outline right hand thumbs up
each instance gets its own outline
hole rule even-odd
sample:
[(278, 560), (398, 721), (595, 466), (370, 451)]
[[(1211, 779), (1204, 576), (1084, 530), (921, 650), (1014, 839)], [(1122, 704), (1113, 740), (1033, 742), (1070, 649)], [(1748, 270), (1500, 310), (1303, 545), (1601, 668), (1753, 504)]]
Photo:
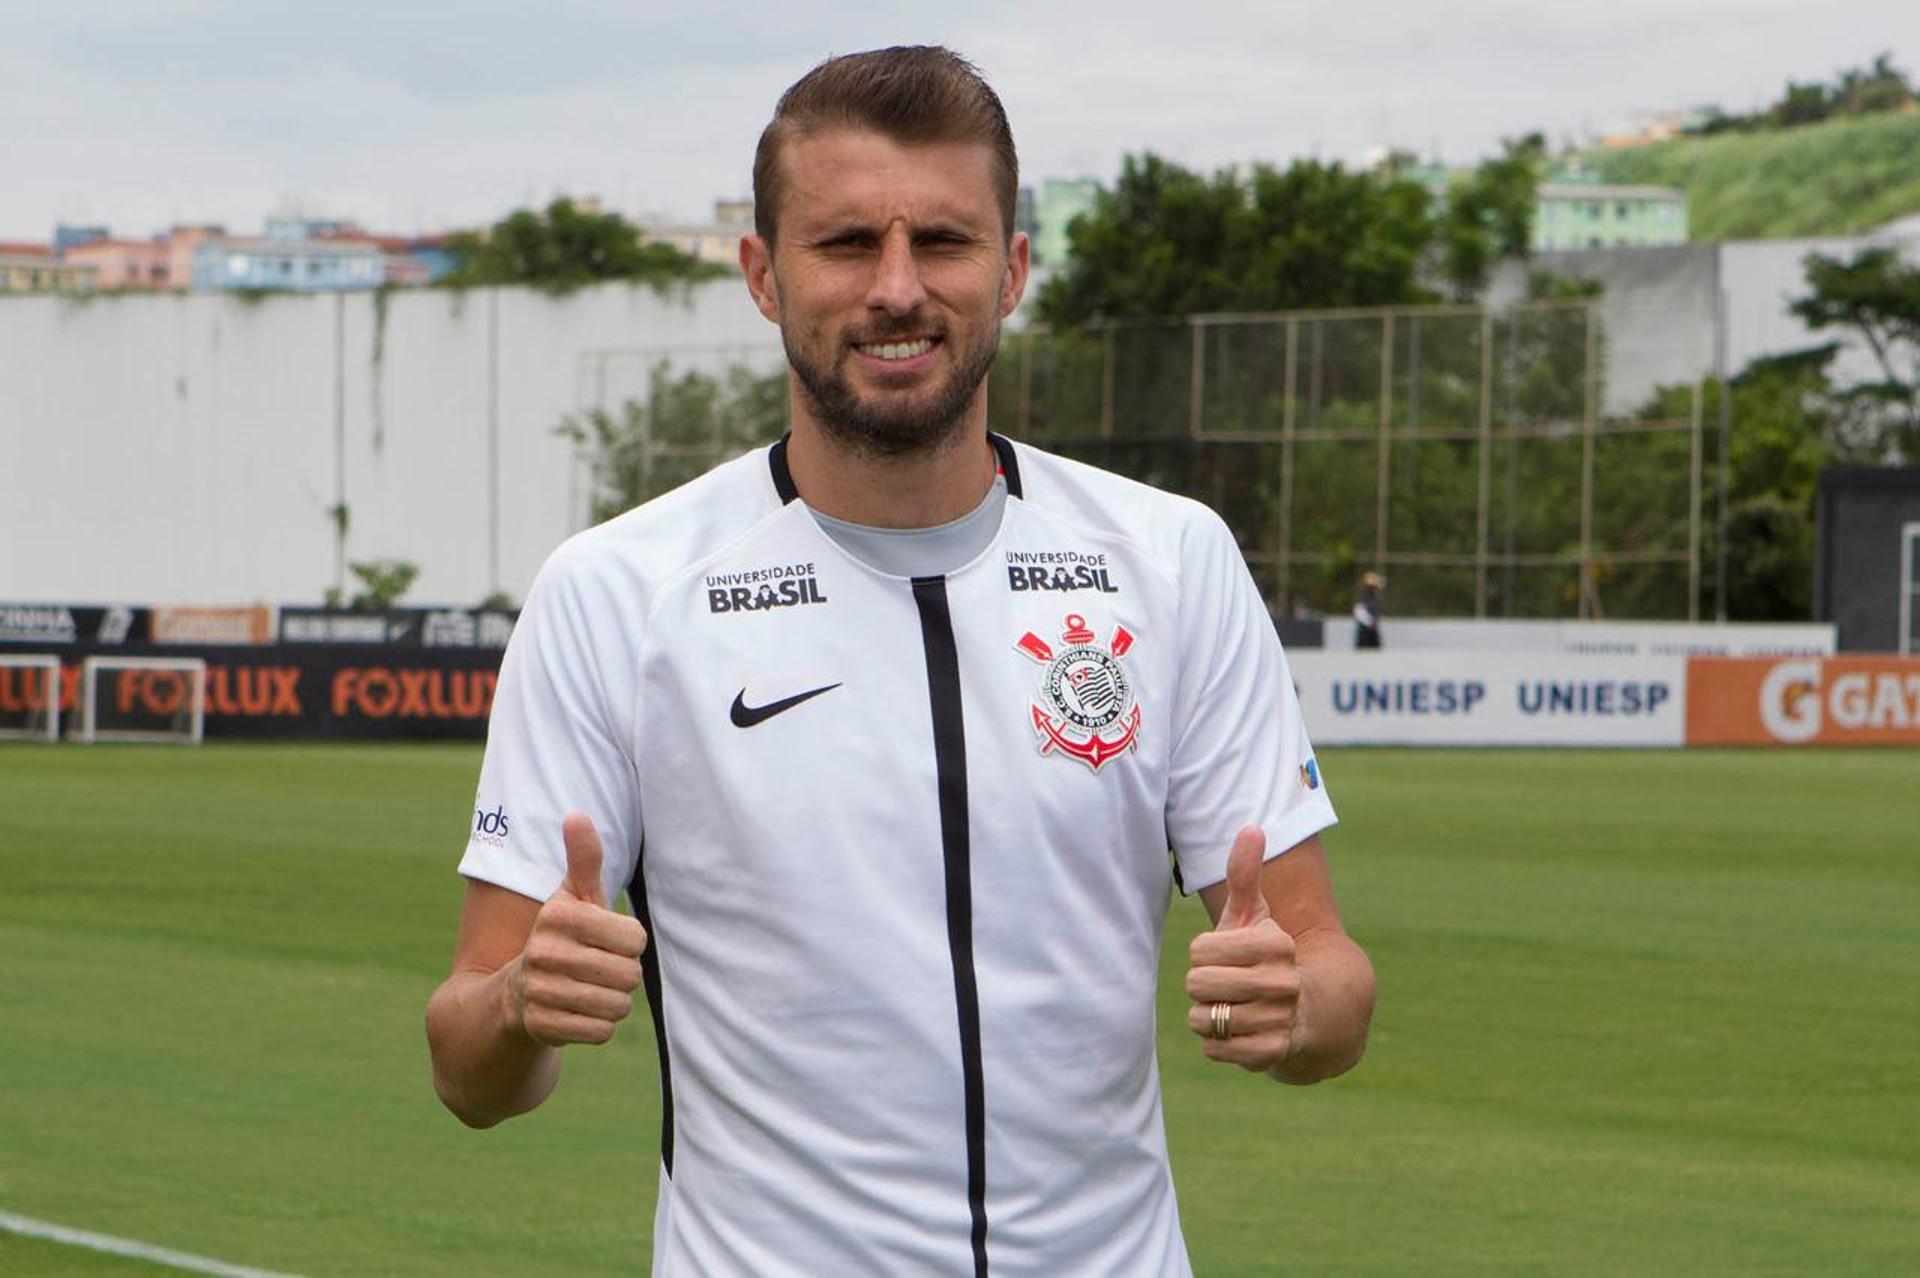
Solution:
[(577, 899), (602, 908), (606, 906), (602, 875), (603, 851), (591, 818), (584, 813), (572, 812), (564, 819), (562, 829), (567, 861), (567, 871), (562, 887)]
[(565, 818), (562, 829), (568, 867), (563, 881), (539, 911), (509, 983), (520, 1023), (530, 1038), (553, 1047), (573, 1043), (605, 1043), (632, 1009), (632, 995), (643, 979), (639, 958), (649, 938), (637, 919), (606, 908), (602, 846), (590, 817), (576, 811)]

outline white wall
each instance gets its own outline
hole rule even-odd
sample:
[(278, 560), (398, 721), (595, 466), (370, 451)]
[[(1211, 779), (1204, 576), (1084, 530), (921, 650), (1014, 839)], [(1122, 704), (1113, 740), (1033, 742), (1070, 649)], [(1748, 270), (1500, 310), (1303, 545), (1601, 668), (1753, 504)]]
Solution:
[(1603, 282), (1602, 318), (1607, 341), (1603, 412), (1620, 415), (1635, 413), (1657, 386), (1688, 383), (1715, 372), (1716, 291), (1725, 292), (1728, 371), (1737, 373), (1753, 360), (1839, 339), (1845, 348), (1832, 370), (1841, 381), (1879, 376), (1858, 340), (1839, 330), (1813, 334), (1788, 312), (1789, 303), (1806, 294), (1803, 260), (1812, 251), (1847, 259), (1869, 245), (1886, 244), (1899, 248), (1908, 261), (1920, 263), (1920, 235), (1876, 233), (1862, 236), (1692, 244), (1667, 247), (1593, 249), (1539, 254), (1529, 263), (1506, 263), (1495, 271), (1486, 299), (1497, 308), (1524, 295), (1527, 271), (1540, 270)]
[[(347, 559), (408, 558), (423, 568), (409, 601), (473, 603), (497, 585), (518, 600), (545, 554), (581, 523), (585, 503), (570, 446), (552, 433), (564, 415), (594, 402), (599, 388), (582, 376), (583, 353), (604, 348), (670, 350), (713, 363), (726, 351), (778, 359), (777, 333), (756, 313), (738, 280), (720, 280), (666, 296), (644, 287), (607, 285), (558, 298), (527, 289), (389, 293), (382, 327), (375, 295), (273, 296), (251, 302), (224, 295), (0, 298), (0, 600), (145, 603), (316, 602), (335, 577), (335, 536), (327, 511), (342, 488), (350, 514)], [(497, 384), (498, 496), (490, 482), (490, 388)], [(610, 405), (641, 383), (608, 387)]]

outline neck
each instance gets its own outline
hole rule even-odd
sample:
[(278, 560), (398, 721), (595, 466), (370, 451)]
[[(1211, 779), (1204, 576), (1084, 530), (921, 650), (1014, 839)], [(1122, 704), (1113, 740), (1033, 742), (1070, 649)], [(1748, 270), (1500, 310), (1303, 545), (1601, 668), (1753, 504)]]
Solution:
[(977, 507), (993, 484), (997, 462), (987, 438), (985, 389), (967, 409), (960, 428), (924, 450), (897, 456), (877, 455), (847, 446), (813, 420), (796, 388), (792, 409), (792, 433), (787, 452), (788, 467), (801, 497), (813, 509), (846, 522), (881, 528), (927, 528), (954, 521)]

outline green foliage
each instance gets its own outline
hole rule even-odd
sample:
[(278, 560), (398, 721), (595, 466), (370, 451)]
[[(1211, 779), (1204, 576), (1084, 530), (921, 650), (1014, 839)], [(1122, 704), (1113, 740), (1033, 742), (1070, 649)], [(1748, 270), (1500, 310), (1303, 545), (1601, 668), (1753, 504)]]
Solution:
[(1898, 461), (1920, 452), (1920, 268), (1904, 262), (1896, 248), (1879, 247), (1861, 250), (1848, 262), (1815, 252), (1804, 260), (1810, 293), (1792, 303), (1790, 310), (1815, 332), (1837, 328), (1862, 337), (1881, 370), (1882, 378), (1835, 389), (1831, 396), (1842, 412), (1848, 449), (1864, 460)]
[(1495, 261), (1526, 254), (1545, 142), (1535, 134), (1505, 142), (1503, 152), (1455, 183), (1438, 207), (1424, 187), (1404, 176), (1409, 157), (1396, 156), (1374, 171), (1348, 171), (1338, 163), (1298, 160), (1283, 170), (1266, 165), (1202, 176), (1150, 153), (1124, 159), (1118, 181), (1069, 230), (1072, 253), (1067, 268), (1048, 281), (1035, 304), (1041, 320), (1061, 328), (1107, 319), (1415, 304), (1437, 300), (1427, 280), (1442, 282), (1455, 297), (1471, 297), (1482, 288)]
[(543, 213), (522, 209), (511, 214), (483, 234), (461, 232), (452, 239), (457, 265), (438, 282), (447, 287), (524, 284), (560, 293), (607, 280), (632, 280), (662, 286), (673, 282), (723, 277), (730, 272), (718, 264), (702, 262), (668, 245), (642, 242), (638, 228), (615, 212), (590, 211), (577, 206), (568, 198), (552, 201)]
[[(1830, 402), (1826, 368), (1835, 349), (1831, 346), (1753, 362), (1733, 379), (1731, 388), (1727, 542), (1729, 619), (1740, 621), (1804, 621), (1810, 618), (1814, 544), (1814, 503), (1819, 470), (1843, 455)], [(1639, 412), (1643, 417), (1677, 417), (1691, 410), (1691, 387), (1662, 387)], [(1714, 563), (1719, 549), (1709, 492), (1703, 512), (1703, 562)], [(1702, 417), (1709, 424), (1719, 421), (1722, 389), (1716, 380), (1703, 387)], [(1716, 430), (1706, 434), (1708, 474), (1718, 467)]]
[(347, 605), (354, 611), (367, 612), (383, 611), (398, 603), (416, 579), (420, 570), (415, 563), (400, 560), (385, 559), (348, 564), (349, 570), (361, 585)]
[(1729, 115), (1715, 106), (1692, 132), (1703, 135), (1797, 128), (1834, 119), (1911, 110), (1916, 100), (1915, 89), (1903, 72), (1893, 65), (1891, 52), (1883, 52), (1868, 67), (1844, 69), (1831, 83), (1790, 81), (1780, 98), (1768, 108), (1750, 115)]
[(664, 360), (651, 370), (647, 400), (627, 400), (617, 414), (599, 410), (564, 418), (554, 433), (572, 441), (583, 452), (592, 476), (591, 518), (598, 523), (690, 480), (722, 460), (778, 438), (787, 429), (787, 378), (784, 370), (762, 375), (737, 365), (718, 378), (694, 369), (676, 374)]
[(1855, 233), (1873, 228), (1920, 210), (1920, 112), (1842, 118), (1793, 130), (1687, 138), (1634, 148), (1585, 152), (1578, 157), (1580, 164), (1610, 182), (1678, 187), (1687, 193), (1690, 237), (1697, 241)]
[(1483, 289), (1493, 265), (1502, 258), (1528, 256), (1538, 183), (1546, 163), (1546, 138), (1538, 132), (1503, 141), (1502, 155), (1483, 163), (1449, 187), (1438, 230), (1440, 271), (1458, 299), (1471, 299)]
[(1117, 182), (1070, 230), (1072, 254), (1068, 267), (1048, 281), (1036, 303), (1039, 317), (1062, 328), (1094, 319), (1184, 315), (1189, 313), (1383, 305), (1430, 300), (1417, 275), (1434, 228), (1423, 187), (1387, 173), (1349, 172), (1337, 163), (1301, 160), (1283, 171), (1259, 164), (1245, 177), (1225, 169), (1207, 179), (1152, 154), (1126, 158)]

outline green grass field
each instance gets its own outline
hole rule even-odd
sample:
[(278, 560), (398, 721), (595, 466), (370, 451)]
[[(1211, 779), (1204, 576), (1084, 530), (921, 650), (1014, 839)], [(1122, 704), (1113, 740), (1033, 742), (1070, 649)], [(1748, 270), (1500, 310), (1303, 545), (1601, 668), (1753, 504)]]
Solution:
[[(1196, 901), (1176, 901), (1164, 968), (1161, 1058), (1182, 1214), (1197, 1273), (1911, 1273), (1920, 1255), (1920, 757), (1912, 752), (1327, 752), (1322, 763), (1346, 822), (1328, 838), (1345, 914), (1379, 968), (1381, 1003), (1369, 1058), (1353, 1075), (1315, 1089), (1286, 1089), (1203, 1060), (1180, 1015), (1184, 940), (1205, 918)], [(628, 1030), (608, 1050), (572, 1050), (563, 1088), (541, 1112), (479, 1135), (441, 1111), (428, 1084), (421, 1011), (448, 958), (477, 749), (210, 745), (198, 750), (8, 746), (0, 759), (0, 1210), (247, 1265), (306, 1274), (645, 1273), (657, 1144), (652, 1035)], [(135, 1274), (147, 1266), (0, 1233), (0, 1274)]]

